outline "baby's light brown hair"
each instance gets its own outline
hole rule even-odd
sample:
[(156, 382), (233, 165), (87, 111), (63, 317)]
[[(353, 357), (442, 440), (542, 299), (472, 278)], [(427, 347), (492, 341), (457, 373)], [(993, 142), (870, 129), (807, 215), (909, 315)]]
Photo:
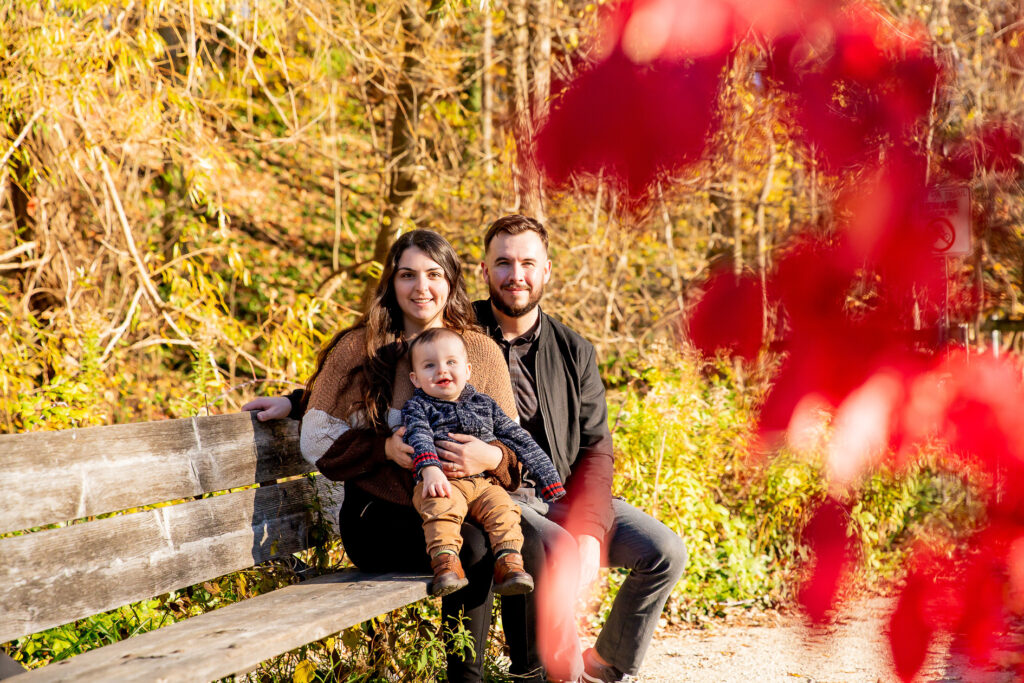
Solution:
[(418, 346), (435, 343), (446, 336), (451, 336), (459, 340), (464, 356), (468, 361), (468, 350), (462, 335), (446, 327), (438, 327), (425, 330), (415, 337), (410, 344), (409, 349), (410, 364), (415, 368), (415, 350)]

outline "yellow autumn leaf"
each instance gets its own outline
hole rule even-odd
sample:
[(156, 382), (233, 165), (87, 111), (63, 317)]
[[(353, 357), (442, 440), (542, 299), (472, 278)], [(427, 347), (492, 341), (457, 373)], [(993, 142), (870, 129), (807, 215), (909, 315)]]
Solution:
[(296, 667), (293, 676), (293, 683), (310, 683), (315, 679), (316, 671), (315, 667), (311, 661), (307, 659), (299, 663)]

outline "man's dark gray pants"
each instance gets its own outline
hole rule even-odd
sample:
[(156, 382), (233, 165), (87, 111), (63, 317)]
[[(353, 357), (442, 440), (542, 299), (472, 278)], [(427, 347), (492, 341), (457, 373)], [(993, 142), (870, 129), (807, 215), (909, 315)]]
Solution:
[[(612, 499), (616, 524), (603, 549), (607, 554), (606, 566), (625, 568), (631, 570), (620, 589), (595, 645), (598, 654), (622, 673), (635, 675), (640, 667), (668, 597), (683, 572), (687, 562), (687, 551), (681, 538), (665, 525), (621, 500)], [(511, 596), (502, 598), (502, 622), (510, 652), (511, 664), (510, 671), (519, 680), (546, 681), (535, 642), (536, 607), (531, 593), (525, 596)], [(526, 541), (523, 550), (526, 569), (537, 578), (541, 576), (548, 551), (556, 544), (559, 537), (569, 535), (557, 522), (564, 521), (568, 506), (557, 502), (552, 504), (546, 516), (526, 505), (522, 505), (522, 526)], [(568, 631), (556, 646), (557, 650), (567, 653), (577, 650), (574, 615), (566, 615), (561, 628)]]

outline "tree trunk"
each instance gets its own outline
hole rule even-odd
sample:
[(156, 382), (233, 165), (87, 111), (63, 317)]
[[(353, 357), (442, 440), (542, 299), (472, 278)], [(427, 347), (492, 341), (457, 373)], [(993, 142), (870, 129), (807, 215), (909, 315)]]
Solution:
[[(9, 180), (11, 209), (17, 231), (24, 241), (32, 241), (34, 237), (35, 222), (29, 212), (30, 198), (28, 192), (28, 186), (31, 176), (29, 167), (25, 162), (21, 154), (12, 155), (13, 163), (12, 173)], [(18, 134), (26, 127), (26, 122), (20, 114), (15, 112), (12, 116), (11, 129)], [(15, 140), (7, 140), (7, 145), (11, 144)]]
[(175, 219), (179, 209), (176, 192), (169, 177), (176, 173), (173, 162), (169, 157), (163, 159), (162, 172), (156, 174), (152, 184), (155, 195), (163, 201), (163, 208), (160, 220), (160, 246), (165, 262), (171, 261), (174, 257), (174, 248), (180, 237), (181, 231)]
[(534, 131), (531, 107), (529, 68), (530, 59), (529, 12), (526, 0), (511, 0), (510, 9), (514, 24), (514, 44), (512, 58), (512, 67), (514, 90), (513, 130), (516, 141), (516, 161), (513, 175), (514, 179), (517, 210), (543, 222), (545, 218), (540, 190), (540, 179), (533, 152)]
[(728, 250), (728, 238), (732, 234), (731, 217), (729, 209), (730, 199), (726, 192), (726, 183), (713, 182), (708, 185), (708, 196), (712, 209), (709, 220), (709, 227), (708, 244), (705, 259), (709, 264), (713, 264), (726, 257)]
[(533, 119), (535, 124), (542, 123), (548, 114), (551, 77), (551, 55), (552, 51), (551, 34), (551, 20), (552, 4), (551, 0), (533, 0), (535, 15), (533, 24), (534, 36), (534, 42), (531, 52), (531, 62), (533, 77), (532, 103)]
[(671, 218), (667, 204), (664, 197), (661, 184), (659, 182), (657, 189), (660, 210), (664, 228), (664, 236), (669, 259), (669, 270), (676, 296), (675, 300), (679, 311), (683, 311), (683, 284), (677, 261), (674, 240), (673, 222)]
[[(432, 29), (432, 23), (438, 15), (436, 2), (431, 5), (426, 20), (419, 14), (420, 8), (417, 0), (407, 0), (401, 11), (401, 26), (404, 44), (404, 55), (395, 97), (395, 109), (392, 121), (389, 155), (388, 197), (375, 243), (373, 259), (382, 264), (402, 225), (407, 221), (411, 208), (409, 200), (414, 196), (418, 187), (416, 175), (418, 156), (418, 143), (417, 132), (420, 101), (417, 85), (413, 81), (412, 75), (420, 60), (419, 49), (428, 42)], [(376, 282), (369, 282), (363, 298), (366, 303), (376, 286)]]
[(741, 274), (744, 266), (743, 251), (742, 206), (742, 200), (739, 188), (738, 168), (734, 165), (732, 173), (731, 186), (731, 198), (730, 202), (731, 212), (732, 244), (732, 265), (734, 274), (738, 279)]
[(769, 123), (769, 159), (764, 184), (759, 197), (756, 214), (757, 234), (757, 256), (762, 298), (762, 337), (767, 341), (769, 316), (767, 294), (767, 272), (768, 268), (765, 206), (772, 189), (777, 159), (776, 147)]
[(485, 173), (489, 177), (494, 173), (493, 155), (493, 127), (492, 123), (493, 109), (493, 75), (494, 53), (493, 13), (490, 7), (486, 7), (484, 11), (484, 19), (482, 52), (481, 93), (481, 140)]

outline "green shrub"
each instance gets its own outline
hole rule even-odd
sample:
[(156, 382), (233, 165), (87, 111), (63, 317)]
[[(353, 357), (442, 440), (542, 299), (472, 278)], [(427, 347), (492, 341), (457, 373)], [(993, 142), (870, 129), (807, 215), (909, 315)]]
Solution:
[[(767, 457), (754, 454), (757, 390), (745, 389), (732, 371), (722, 368), (711, 372), (683, 359), (662, 364), (671, 371), (652, 369), (634, 373), (634, 381), (610, 399), (616, 458), (615, 494), (664, 522), (684, 539), (691, 560), (669, 603), (670, 617), (694, 620), (721, 613), (728, 606), (772, 606), (791, 598), (800, 566), (809, 557), (799, 533), (825, 492), (827, 484), (820, 457), (797, 457), (785, 450)], [(974, 498), (963, 476), (942, 468), (940, 454), (930, 450), (898, 473), (883, 468), (865, 479), (851, 495), (849, 535), (856, 537), (860, 553), (857, 576), (862, 583), (888, 579), (896, 572), (911, 540), (925, 532), (951, 534), (970, 527), (979, 510)], [(607, 611), (622, 576), (613, 572), (602, 608)]]
[(818, 494), (814, 474), (800, 464), (774, 465), (763, 473), (749, 459), (748, 446), (752, 438), (753, 412), (728, 373), (703, 378), (694, 367), (682, 365), (667, 375), (652, 370), (644, 373), (644, 383), (624, 390), (612, 417), (616, 453), (616, 494), (664, 522), (685, 539), (690, 558), (688, 569), (676, 590), (671, 608), (674, 613), (688, 618), (717, 611), (720, 605), (741, 601), (772, 602), (780, 582), (771, 564), (783, 534), (772, 515), (760, 515), (761, 509), (774, 503), (788, 510), (787, 514), (801, 515), (809, 500)]

